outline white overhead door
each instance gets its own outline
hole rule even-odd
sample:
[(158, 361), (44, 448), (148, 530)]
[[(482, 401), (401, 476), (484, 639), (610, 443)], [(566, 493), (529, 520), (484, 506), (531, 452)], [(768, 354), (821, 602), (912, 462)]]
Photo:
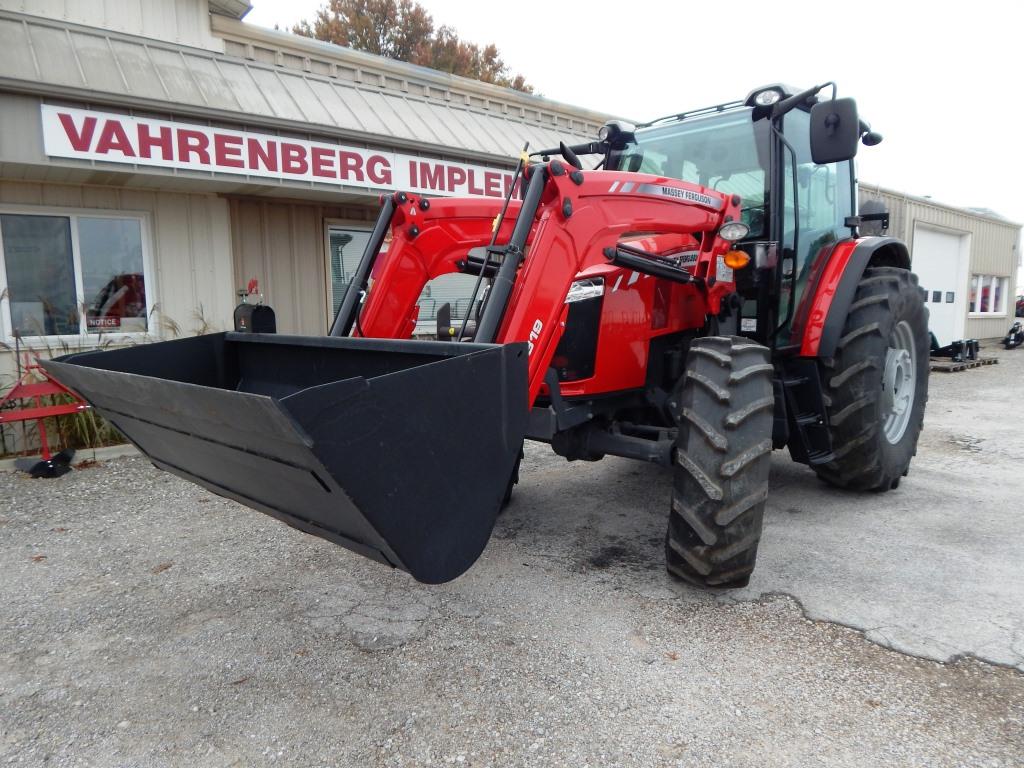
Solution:
[(930, 313), (929, 327), (941, 346), (963, 338), (967, 311), (969, 244), (970, 234), (932, 228), (915, 223), (912, 247), (912, 270), (918, 275), (920, 287), (926, 292), (925, 301)]

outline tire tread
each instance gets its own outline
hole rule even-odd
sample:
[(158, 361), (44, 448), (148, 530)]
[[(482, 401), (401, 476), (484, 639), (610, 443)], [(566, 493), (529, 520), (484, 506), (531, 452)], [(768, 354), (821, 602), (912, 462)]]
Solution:
[(704, 587), (736, 587), (746, 585), (753, 570), (761, 533), (768, 489), (774, 397), (772, 387), (773, 368), (768, 349), (745, 338), (707, 337), (694, 340), (678, 392), (677, 420), (679, 424), (671, 509), (666, 540), (666, 561), (669, 572), (689, 583)]
[[(907, 270), (894, 267), (869, 267), (860, 280), (834, 358), (820, 361), (825, 386), (823, 394), (833, 446), (833, 457), (829, 463), (814, 468), (817, 474), (828, 483), (852, 490), (884, 491), (895, 487), (908, 469), (922, 427), (927, 393), (929, 343), (927, 325), (928, 311), (922, 300), (915, 275)], [(913, 329), (917, 356), (918, 389), (911, 420), (903, 437), (896, 446), (888, 443), (882, 425), (881, 402), (881, 382), (891, 329), (900, 321), (907, 321)]]

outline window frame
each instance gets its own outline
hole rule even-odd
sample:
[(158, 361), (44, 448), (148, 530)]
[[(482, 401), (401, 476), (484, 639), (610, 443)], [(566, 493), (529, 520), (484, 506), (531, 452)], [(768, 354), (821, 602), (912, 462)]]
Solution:
[[(323, 221), (323, 248), (324, 280), (324, 292), (323, 297), (326, 320), (326, 328), (328, 332), (335, 319), (333, 307), (333, 286), (331, 269), (330, 233), (332, 228), (364, 232), (368, 235), (372, 233), (374, 226), (374, 222), (361, 221), (350, 219), (325, 217)], [(382, 252), (386, 249), (382, 245)]]
[[(156, 270), (152, 254), (151, 225), (151, 213), (145, 211), (49, 206), (2, 204), (0, 208), (0, 215), (15, 215), (65, 217), (69, 219), (76, 300), (79, 311), (79, 334), (65, 334), (20, 336), (20, 344), (29, 348), (53, 344), (73, 346), (76, 350), (110, 343), (121, 344), (160, 339), (159, 311), (155, 311), (157, 290)], [(147, 330), (130, 332), (89, 333), (86, 327), (84, 286), (78, 224), (79, 218), (103, 218), (139, 221), (146, 295)], [(8, 287), (6, 261), (2, 236), (0, 236), (0, 322), (0, 340), (9, 345), (14, 345), (15, 340)]]
[[(997, 275), (978, 273), (971, 273), (968, 289), (968, 317), (972, 319), (984, 319), (1006, 317), (1008, 313), (1009, 301), (1008, 297), (1009, 287), (1009, 277)], [(981, 286), (987, 279), (990, 302), (994, 301), (996, 293), (995, 289), (997, 282), (1002, 282), (1002, 290), (1000, 294), (999, 307), (985, 311), (975, 310), (970, 312), (970, 297), (972, 288), (976, 290), (976, 303), (979, 307), (982, 293)]]

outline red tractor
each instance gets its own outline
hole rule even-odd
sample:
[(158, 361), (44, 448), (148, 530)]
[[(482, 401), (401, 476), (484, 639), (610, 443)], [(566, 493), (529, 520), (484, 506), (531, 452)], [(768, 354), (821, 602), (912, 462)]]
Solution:
[[(673, 468), (666, 542), (668, 571), (696, 585), (718, 587), (744, 586), (753, 571), (767, 494), (771, 450), (781, 447), (836, 487), (870, 491), (895, 489), (908, 470), (922, 425), (929, 371), (927, 316), (905, 244), (889, 237), (859, 237), (853, 159), (859, 145), (881, 141), (857, 115), (856, 104), (832, 95), (819, 101), (820, 85), (798, 93), (777, 84), (755, 90), (745, 100), (672, 116), (638, 127), (611, 121), (593, 143), (543, 151), (541, 161), (525, 164), (517, 199), (431, 199), (403, 193), (388, 195), (329, 338), (229, 333), (73, 356), (44, 365), (87, 399), (160, 467), (433, 584), (458, 577), (477, 559), (515, 482), (524, 438), (548, 443), (570, 461), (618, 455)], [(411, 340), (425, 283), (454, 271), (478, 276), (471, 317), (454, 326), (442, 311), (436, 341)], [(586, 169), (578, 156), (596, 156), (596, 169)]]

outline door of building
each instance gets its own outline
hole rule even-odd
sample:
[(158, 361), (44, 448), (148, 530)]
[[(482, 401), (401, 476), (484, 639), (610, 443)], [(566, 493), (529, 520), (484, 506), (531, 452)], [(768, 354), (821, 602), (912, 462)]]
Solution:
[(912, 246), (912, 269), (917, 274), (920, 286), (926, 293), (925, 301), (930, 314), (929, 327), (941, 346), (964, 337), (967, 311), (968, 276), (970, 234), (940, 229), (915, 223)]
[(370, 235), (370, 229), (343, 225), (327, 224), (327, 257), (329, 326), (338, 312), (349, 284), (357, 268)]
[[(328, 222), (326, 229), (329, 327), (337, 314), (370, 236), (370, 228)], [(452, 273), (428, 281), (418, 300), (419, 312), (415, 334), (428, 334), (435, 331), (437, 312), (444, 304), (449, 304), (452, 321), (464, 321), (470, 313), (470, 300), (476, 281), (476, 275)], [(382, 253), (387, 250), (387, 240), (382, 247)]]

